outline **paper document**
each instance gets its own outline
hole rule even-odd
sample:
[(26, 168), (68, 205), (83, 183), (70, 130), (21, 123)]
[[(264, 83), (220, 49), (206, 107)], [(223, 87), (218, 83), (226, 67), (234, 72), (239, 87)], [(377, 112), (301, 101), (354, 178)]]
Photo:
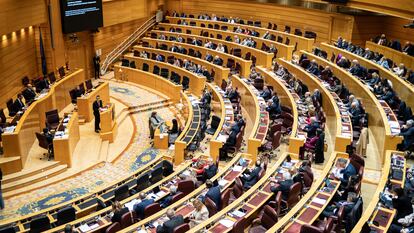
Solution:
[(315, 197), (313, 200), (313, 202), (314, 202), (318, 204), (324, 205), (326, 202), (326, 200), (319, 198)]
[(232, 227), (234, 224), (235, 223), (231, 220), (226, 218), (227, 219), (223, 219), (218, 222), (228, 228)]
[(229, 182), (226, 180), (222, 179), (218, 181), (219, 186), (223, 187)]
[(161, 197), (165, 196), (166, 194), (166, 192), (161, 190), (162, 191), (157, 192), (156, 195), (156, 196)]
[(242, 166), (234, 166), (233, 169), (233, 171), (240, 172), (244, 169), (243, 168)]
[(80, 226), (79, 229), (81, 232), (87, 232), (91, 230), (91, 228), (86, 224), (84, 224)]
[(236, 210), (231, 213), (235, 216), (236, 216), (240, 218), (245, 216), (245, 213), (242, 212), (238, 210)]

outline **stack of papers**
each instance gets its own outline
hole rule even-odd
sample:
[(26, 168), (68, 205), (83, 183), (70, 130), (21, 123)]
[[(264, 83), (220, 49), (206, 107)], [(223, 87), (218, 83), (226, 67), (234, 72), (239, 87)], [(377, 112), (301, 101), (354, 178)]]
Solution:
[(162, 197), (166, 195), (166, 192), (161, 190), (162, 191), (157, 192), (155, 195), (159, 197)]
[(227, 180), (222, 179), (218, 181), (218, 183), (220, 187), (224, 187), (228, 182)]
[(228, 228), (232, 227), (234, 224), (235, 223), (231, 220), (226, 218), (227, 219), (223, 219), (218, 222)]
[(315, 197), (313, 200), (313, 202), (318, 203), (316, 204), (324, 205), (326, 202), (326, 200), (319, 198)]
[(232, 212), (233, 215), (240, 218), (245, 216), (245, 213), (242, 212), (238, 210), (236, 210)]
[(237, 172), (241, 172), (243, 169), (243, 167), (241, 166), (234, 166), (232, 170)]

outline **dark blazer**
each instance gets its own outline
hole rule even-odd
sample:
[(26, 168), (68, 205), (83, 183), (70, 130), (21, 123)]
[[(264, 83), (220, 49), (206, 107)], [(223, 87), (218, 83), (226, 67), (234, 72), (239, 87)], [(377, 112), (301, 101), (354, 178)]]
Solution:
[(340, 173), (344, 174), (343, 175), (343, 179), (342, 177), (341, 182), (347, 183), (349, 179), (349, 177), (357, 174), (356, 168), (350, 163), (349, 163), (346, 168), (340, 171)]
[(214, 164), (211, 165), (207, 168), (204, 170), (204, 172), (207, 178), (208, 179), (212, 178), (215, 174), (216, 175), (218, 169), (216, 165)]
[(313, 122), (315, 123), (306, 126), (304, 130), (306, 133), (307, 131), (307, 137), (310, 138), (314, 137), (316, 134), (317, 129), (319, 128), (319, 123), (317, 122)]
[(93, 103), (93, 112), (95, 116), (98, 115), (99, 115), (99, 108), (103, 107), (103, 105), (102, 100), (97, 101), (96, 99)]
[(270, 90), (266, 90), (264, 91), (259, 95), (263, 98), (263, 99), (267, 101), (267, 100), (271, 98), (271, 94)]
[(119, 222), (119, 223), (121, 222), (121, 218), (124, 214), (129, 212), (129, 209), (126, 207), (123, 208), (119, 211), (114, 212), (114, 214), (111, 219), (111, 220), (114, 224), (114, 222)]
[(289, 192), (290, 188), (294, 183), (295, 182), (291, 179), (287, 179), (289, 180), (280, 181), (278, 186), (275, 186), (271, 187), (271, 191), (275, 193), (275, 194), (279, 192), (280, 190), (282, 193), (282, 198), (283, 200), (287, 200), (289, 196)]
[(407, 129), (402, 129), (400, 135), (401, 137), (402, 135), (404, 139), (403, 142), (404, 146), (408, 147), (409, 146), (414, 143), (414, 126), (411, 127)]
[(156, 232), (159, 233), (173, 233), (175, 227), (179, 226), (183, 224), (184, 224), (184, 220), (182, 215), (178, 215), (171, 218), (171, 219), (165, 222), (161, 225), (157, 226)]
[(30, 102), (31, 101), (36, 97), (36, 93), (30, 88), (26, 88), (22, 93), (23, 97), (25, 98), (26, 102)]
[(209, 189), (205, 196), (206, 197), (210, 198), (216, 205), (216, 206), (219, 210), (221, 206), (221, 192), (219, 186), (217, 185), (218, 186), (214, 186)]
[(133, 207), (133, 208), (136, 213), (137, 214), (138, 218), (143, 219), (144, 217), (144, 211), (147, 206), (155, 202), (154, 201), (153, 199), (145, 199), (139, 203), (135, 204)]
[(20, 100), (17, 98), (14, 102), (13, 107), (15, 112), (17, 112), (21, 110), (23, 110), (21, 109), (25, 106), (22, 100)]
[(255, 167), (251, 173), (249, 175), (245, 176), (242, 177), (244, 182), (244, 187), (247, 188), (251, 187), (252, 186), (257, 182), (259, 174), (261, 170), (261, 167)]
[(410, 198), (406, 196), (402, 196), (395, 199), (393, 199), (393, 207), (397, 210), (396, 219), (399, 219), (404, 217), (412, 213), (413, 211), (411, 200)]

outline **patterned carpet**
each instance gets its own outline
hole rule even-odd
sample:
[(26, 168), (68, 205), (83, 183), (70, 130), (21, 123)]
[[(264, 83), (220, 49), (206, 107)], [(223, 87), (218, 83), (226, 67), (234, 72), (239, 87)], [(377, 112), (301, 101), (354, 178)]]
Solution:
[[(0, 220), (2, 220), (32, 213), (59, 204), (101, 188), (116, 180), (124, 178), (143, 165), (154, 159), (157, 155), (161, 156), (170, 152), (166, 150), (158, 150), (150, 148), (148, 121), (149, 111), (132, 115), (137, 131), (133, 143), (129, 147), (113, 164), (107, 163), (93, 169), (84, 172), (76, 176), (57, 183), (44, 188), (32, 191), (23, 195), (19, 195), (6, 200), (6, 208), (0, 212)], [(110, 82), (110, 95), (121, 100), (128, 105), (133, 105), (162, 100), (162, 98), (152, 93), (135, 86), (122, 83)], [(174, 116), (172, 111), (168, 108), (162, 108), (157, 110), (162, 117), (166, 120), (171, 120)]]

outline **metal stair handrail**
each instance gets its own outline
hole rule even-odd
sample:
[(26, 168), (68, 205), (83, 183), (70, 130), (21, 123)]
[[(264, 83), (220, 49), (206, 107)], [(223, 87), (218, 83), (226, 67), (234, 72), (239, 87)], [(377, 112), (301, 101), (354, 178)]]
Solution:
[(110, 52), (106, 57), (101, 67), (101, 75), (105, 74), (108, 68), (112, 62), (113, 62), (122, 54), (140, 37), (150, 28), (154, 26), (156, 21), (156, 16), (154, 15), (145, 22), (138, 28), (129, 36)]

